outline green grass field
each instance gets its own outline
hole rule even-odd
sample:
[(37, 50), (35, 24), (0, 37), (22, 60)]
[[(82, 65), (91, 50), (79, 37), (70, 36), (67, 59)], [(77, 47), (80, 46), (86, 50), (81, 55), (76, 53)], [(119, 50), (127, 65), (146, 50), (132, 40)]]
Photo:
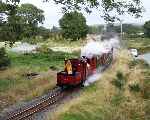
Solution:
[(44, 53), (29, 54), (23, 55), (25, 54), (19, 54), (11, 52), (9, 52), (9, 56), (11, 60), (12, 64), (11, 68), (12, 67), (26, 67), (30, 69), (30, 70), (41, 71), (46, 71), (51, 68), (53, 68), (57, 70), (59, 70), (63, 68), (64, 64), (64, 60), (68, 58), (75, 58), (79, 57), (79, 52), (72, 53), (58, 52), (51, 51)]

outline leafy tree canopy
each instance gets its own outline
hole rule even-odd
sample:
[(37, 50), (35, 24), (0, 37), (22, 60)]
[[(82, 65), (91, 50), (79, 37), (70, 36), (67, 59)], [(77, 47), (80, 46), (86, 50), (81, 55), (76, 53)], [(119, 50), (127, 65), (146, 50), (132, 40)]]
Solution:
[(45, 19), (44, 14), (43, 16), (44, 11), (40, 9), (39, 9), (35, 6), (31, 4), (23, 4), (19, 7), (17, 7), (17, 14), (20, 18), (19, 20), (19, 24), (22, 24), (23, 33), (22, 34), (23, 37), (30, 37), (34, 36), (33, 37), (37, 35), (38, 33), (38, 25), (39, 23), (43, 23), (43, 22)]
[(43, 11), (34, 6), (30, 4), (22, 4), (20, 7), (18, 6), (19, 0), (8, 0), (4, 2), (0, 1), (0, 41), (8, 41), (10, 44), (11, 45), (15, 42), (22, 39), (24, 37), (29, 37), (33, 36), (37, 34), (37, 31), (38, 23), (42, 23), (44, 19)]
[(8, 1), (4, 2), (0, 1), (0, 17), (1, 15), (0, 20), (0, 41), (9, 41), (11, 46), (16, 40), (20, 39), (20, 33), (22, 32), (21, 27), (17, 22), (19, 19), (20, 18), (16, 15), (17, 11), (16, 12), (17, 4), (16, 6), (17, 2), (10, 2)]
[[(139, 14), (143, 12), (143, 7), (141, 3), (141, 0), (54, 0), (56, 4), (62, 4), (63, 6), (62, 8), (64, 12), (72, 11), (77, 10), (77, 11), (84, 10), (89, 13), (91, 13), (93, 8), (96, 8), (99, 12), (100, 10), (100, 15), (107, 21), (115, 22), (113, 21), (118, 20), (119, 20), (118, 15), (122, 15), (126, 13), (136, 17), (140, 17), (141, 15)], [(48, 1), (50, 0), (46, 0), (44, 1)]]
[[(116, 16), (121, 15), (126, 14), (126, 13), (136, 17), (140, 17), (141, 15), (139, 14), (143, 12), (143, 7), (141, 1), (142, 0), (52, 0), (57, 4), (61, 4), (63, 6), (62, 8), (64, 12), (73, 11), (79, 11), (84, 10), (89, 13), (91, 13), (93, 8), (98, 9), (96, 10), (100, 11), (100, 16), (104, 17), (105, 20), (108, 21), (114, 22), (117, 18), (118, 21), (120, 19)], [(5, 0), (14, 3), (19, 2), (22, 0)], [(43, 0), (47, 2), (51, 0)]]
[(145, 36), (150, 37), (150, 21), (146, 21), (148, 22), (145, 22), (144, 27), (144, 32)]
[(7, 54), (5, 49), (4, 48), (0, 48), (0, 69), (2, 69), (10, 65), (11, 64), (10, 59)]
[(39, 23), (43, 23), (43, 22), (45, 19), (43, 13), (45, 12), (43, 10), (39, 9), (35, 6), (31, 4), (22, 4), (21, 6), (17, 8), (17, 13), (19, 17), (20, 15), (21, 19), (21, 23), (28, 24), (37, 25)]
[(38, 32), (38, 36), (42, 36), (44, 40), (45, 39), (48, 39), (49, 38), (50, 30), (51, 29), (47, 29), (44, 27), (40, 26), (40, 28), (39, 26), (37, 30)]
[(95, 25), (91, 26), (88, 26), (88, 33), (91, 34), (99, 34), (103, 32), (104, 26), (105, 25)]
[[(124, 24), (122, 25), (123, 29), (123, 32), (129, 34), (135, 34), (136, 35), (138, 33), (143, 32), (143, 27), (139, 25), (129, 24)], [(107, 30), (108, 32), (111, 31), (120, 33), (121, 31), (120, 25), (108, 24), (107, 26)]]
[(64, 16), (60, 19), (59, 23), (62, 31), (62, 35), (66, 38), (70, 38), (74, 40), (80, 39), (81, 38), (86, 37), (86, 35), (88, 31), (88, 26), (86, 24), (86, 20), (82, 13), (77, 13), (79, 12), (76, 11), (72, 12), (64, 14)]

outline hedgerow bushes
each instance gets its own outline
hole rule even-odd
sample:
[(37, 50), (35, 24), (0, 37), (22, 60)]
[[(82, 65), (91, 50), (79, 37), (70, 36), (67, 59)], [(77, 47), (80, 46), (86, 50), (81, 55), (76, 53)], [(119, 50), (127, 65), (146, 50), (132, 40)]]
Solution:
[(10, 65), (10, 59), (7, 54), (5, 48), (0, 48), (0, 69), (6, 68), (6, 67)]

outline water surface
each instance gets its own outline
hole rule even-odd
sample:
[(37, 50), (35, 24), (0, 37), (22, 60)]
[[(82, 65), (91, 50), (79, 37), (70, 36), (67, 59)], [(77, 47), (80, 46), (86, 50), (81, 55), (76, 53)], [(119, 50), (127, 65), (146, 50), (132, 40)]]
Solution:
[(147, 54), (139, 55), (139, 57), (137, 58), (142, 59), (149, 63), (150, 65), (150, 53), (145, 53)]

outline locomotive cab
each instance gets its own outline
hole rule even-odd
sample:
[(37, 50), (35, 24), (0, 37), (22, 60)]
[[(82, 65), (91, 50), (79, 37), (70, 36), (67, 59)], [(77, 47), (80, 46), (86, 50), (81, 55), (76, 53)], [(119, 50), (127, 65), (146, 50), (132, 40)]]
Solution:
[(65, 60), (65, 66), (64, 71), (62, 71), (58, 73), (57, 74), (57, 85), (61, 87), (66, 86), (74, 86), (82, 83), (82, 81), (84, 78), (84, 74), (85, 74), (83, 69), (84, 67), (84, 66), (80, 59), (67, 59), (69, 60)]

